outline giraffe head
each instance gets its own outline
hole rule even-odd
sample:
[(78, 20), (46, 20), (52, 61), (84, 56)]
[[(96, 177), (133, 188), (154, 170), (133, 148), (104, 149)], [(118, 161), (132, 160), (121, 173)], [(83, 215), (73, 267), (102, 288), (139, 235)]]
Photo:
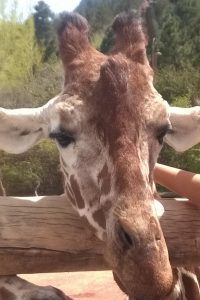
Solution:
[(66, 192), (74, 207), (78, 209), (80, 215), (85, 217), (96, 231), (98, 236), (106, 241), (106, 257), (126, 292), (138, 299), (145, 299), (145, 294), (150, 299), (159, 299), (170, 291), (172, 280), (171, 268), (169, 263), (167, 249), (159, 223), (154, 203), (153, 178), (153, 169), (162, 145), (162, 141), (169, 128), (168, 112), (166, 104), (153, 86), (153, 73), (148, 61), (146, 53), (146, 40), (140, 22), (124, 14), (118, 16), (113, 23), (116, 39), (115, 47), (107, 57), (91, 47), (88, 38), (89, 27), (85, 19), (75, 14), (65, 14), (58, 31), (59, 46), (65, 73), (65, 82), (63, 96), (64, 101), (57, 105), (56, 117), (58, 121), (50, 134), (57, 139), (61, 157), (61, 162), (65, 175), (65, 184)]
[(42, 107), (36, 109), (0, 110), (0, 147), (7, 151), (16, 153), (24, 151), (34, 144), (43, 136), (55, 139), (60, 155), (60, 159), (65, 181), (65, 190), (68, 198), (81, 216), (86, 218), (97, 234), (106, 244), (106, 259), (116, 275), (117, 281), (126, 293), (138, 300), (146, 299), (151, 300), (162, 299), (170, 292), (173, 278), (166, 245), (159, 223), (155, 206), (153, 184), (153, 169), (162, 146), (163, 139), (169, 128), (168, 110), (165, 102), (153, 86), (153, 74), (146, 55), (146, 41), (140, 22), (124, 14), (118, 16), (112, 25), (116, 35), (116, 42), (113, 51), (107, 56), (97, 51), (90, 45), (88, 37), (89, 27), (86, 20), (77, 14), (64, 14), (58, 28), (58, 38), (61, 57), (64, 66), (65, 78), (64, 87), (62, 93)]

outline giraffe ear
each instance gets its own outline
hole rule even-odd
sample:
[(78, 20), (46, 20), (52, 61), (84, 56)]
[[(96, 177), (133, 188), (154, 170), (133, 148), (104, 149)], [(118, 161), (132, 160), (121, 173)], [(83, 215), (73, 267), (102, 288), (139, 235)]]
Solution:
[(90, 45), (89, 42), (88, 38), (89, 26), (87, 22), (87, 20), (77, 13), (63, 13), (60, 15), (60, 19), (57, 25), (57, 32), (58, 36), (59, 50), (61, 57), (62, 60), (64, 64), (68, 64), (69, 63), (81, 53), (87, 50)]
[(10, 153), (18, 154), (26, 151), (38, 143), (41, 139), (49, 136), (49, 115), (52, 107), (61, 99), (59, 95), (54, 98), (48, 101), (44, 106), (36, 108), (29, 108), (9, 109), (5, 109), (0, 107), (0, 149)]
[(189, 108), (169, 107), (170, 116), (170, 120), (172, 127), (172, 131), (166, 135), (165, 139), (164, 139), (166, 143), (176, 150), (181, 152), (187, 150), (196, 144), (200, 143), (200, 106), (196, 106), (196, 107)]
[(147, 40), (143, 31), (142, 24), (143, 23), (139, 20), (134, 18), (132, 14), (120, 13), (115, 19), (113, 23), (112, 27), (116, 35), (115, 48), (114, 46), (113, 53), (120, 52), (124, 54), (129, 58), (136, 62), (143, 64), (148, 64), (148, 58), (147, 60), (146, 50)]

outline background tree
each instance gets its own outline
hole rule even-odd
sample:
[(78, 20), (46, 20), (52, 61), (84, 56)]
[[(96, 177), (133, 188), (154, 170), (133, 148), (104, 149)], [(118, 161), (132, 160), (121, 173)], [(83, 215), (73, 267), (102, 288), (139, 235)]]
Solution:
[[(50, 59), (55, 55), (55, 37), (53, 27), (55, 17), (53, 13), (45, 2), (39, 1), (32, 16), (25, 20), (21, 18), (15, 4), (9, 14), (6, 8), (7, 0), (0, 0), (0, 106), (12, 108), (21, 107), (35, 107), (43, 104), (49, 99), (59, 93), (62, 87), (62, 68), (59, 60)], [(186, 107), (200, 104), (200, 11), (200, 0), (151, 0), (153, 12), (150, 14), (155, 16), (152, 21), (150, 16), (151, 37), (156, 34), (152, 31), (156, 29), (158, 40), (157, 48), (163, 53), (158, 62), (158, 67), (155, 72), (155, 79), (154, 83), (157, 89), (171, 105)], [(8, 195), (33, 195), (36, 187), (40, 181), (39, 194), (57, 194), (62, 193), (60, 170), (56, 169), (59, 163), (57, 151), (54, 145), (49, 141), (45, 141), (29, 152), (18, 156), (10, 155), (0, 152), (0, 170), (2, 182), (6, 189)], [(111, 24), (114, 16), (124, 10), (135, 12), (142, 0), (82, 0), (76, 10), (88, 19), (92, 29), (91, 36), (92, 44), (106, 53), (113, 46), (114, 35), (111, 29)], [(200, 172), (200, 144), (192, 149), (182, 154), (178, 154), (166, 146), (160, 156), (160, 162), (195, 172)], [(39, 52), (42, 47), (43, 53)]]
[[(26, 78), (28, 78), (32, 75), (35, 68), (37, 66), (40, 64), (41, 55), (35, 39), (35, 30), (33, 20), (32, 18), (27, 19), (26, 22), (21, 22), (20, 17), (17, 12), (13, 7), (12, 13), (7, 17), (2, 10), (0, 21), (0, 41), (1, 39), (0, 48), (0, 87), (13, 86), (18, 84)], [(4, 1), (2, 6), (5, 10), (6, 6), (6, 1)]]
[(188, 65), (199, 66), (200, 56), (200, 0), (157, 0), (154, 5), (157, 19), (159, 26), (159, 32), (160, 50), (162, 54), (161, 61), (161, 65), (174, 65), (179, 68)]
[(43, 1), (39, 1), (37, 5), (34, 7), (35, 11), (33, 15), (34, 19), (35, 31), (37, 40), (39, 44), (43, 48), (44, 52), (43, 60), (46, 61), (56, 53), (56, 39), (54, 27), (55, 14), (51, 11), (50, 7)]

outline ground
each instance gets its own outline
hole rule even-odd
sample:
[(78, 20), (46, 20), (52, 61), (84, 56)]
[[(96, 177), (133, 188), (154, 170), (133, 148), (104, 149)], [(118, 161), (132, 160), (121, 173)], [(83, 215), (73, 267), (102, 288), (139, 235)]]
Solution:
[(109, 300), (125, 300), (126, 296), (122, 293), (114, 281), (112, 276), (112, 272), (108, 271), (102, 272), (86, 272), (64, 273), (37, 274), (31, 275), (21, 275), (21, 277), (31, 282), (42, 286), (48, 285), (52, 285), (60, 289), (66, 293), (70, 297), (75, 300), (100, 300), (104, 299)]

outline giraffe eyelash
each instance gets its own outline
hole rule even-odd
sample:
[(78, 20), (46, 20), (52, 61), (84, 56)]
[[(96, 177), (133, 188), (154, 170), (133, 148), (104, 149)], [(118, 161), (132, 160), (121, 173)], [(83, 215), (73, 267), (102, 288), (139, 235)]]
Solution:
[(62, 148), (65, 148), (70, 144), (75, 142), (75, 138), (73, 137), (71, 132), (69, 132), (64, 129), (61, 128), (57, 131), (51, 132), (49, 136), (50, 138), (55, 139)]
[(170, 125), (168, 124), (166, 125), (165, 125), (159, 128), (157, 131), (156, 137), (160, 145), (164, 144), (163, 143), (163, 140), (166, 134), (170, 133), (174, 132), (173, 131)]

